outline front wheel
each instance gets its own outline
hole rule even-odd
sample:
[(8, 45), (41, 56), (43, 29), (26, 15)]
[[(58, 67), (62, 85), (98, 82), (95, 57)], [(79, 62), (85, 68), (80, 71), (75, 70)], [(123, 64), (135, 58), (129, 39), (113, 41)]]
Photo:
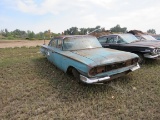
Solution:
[(73, 75), (79, 83), (81, 82), (80, 77), (80, 73), (74, 68), (72, 68), (72, 73)]
[(138, 63), (142, 65), (143, 64), (145, 63), (145, 58), (143, 54), (141, 53), (136, 54), (140, 57), (138, 58), (140, 58)]

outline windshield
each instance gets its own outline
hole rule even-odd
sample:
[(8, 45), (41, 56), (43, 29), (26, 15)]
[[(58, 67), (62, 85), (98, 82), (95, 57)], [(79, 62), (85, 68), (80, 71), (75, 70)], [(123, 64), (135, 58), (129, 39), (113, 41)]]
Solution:
[(140, 35), (146, 40), (157, 40), (155, 38), (149, 35)]
[(125, 41), (128, 43), (132, 43), (133, 42), (139, 41), (134, 35), (130, 34), (120, 34), (119, 36)]
[(102, 47), (100, 43), (99, 42), (96, 37), (86, 36), (78, 37), (74, 36), (76, 37), (69, 37), (64, 39), (63, 48), (63, 50), (79, 50), (84, 49), (95, 48)]

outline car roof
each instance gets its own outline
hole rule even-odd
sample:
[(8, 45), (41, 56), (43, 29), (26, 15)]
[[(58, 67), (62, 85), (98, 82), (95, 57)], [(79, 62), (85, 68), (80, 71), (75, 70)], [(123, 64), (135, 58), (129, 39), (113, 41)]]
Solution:
[(56, 39), (60, 39), (69, 38), (82, 37), (93, 37), (95, 36), (87, 35), (60, 35), (62, 36), (57, 36), (53, 38)]

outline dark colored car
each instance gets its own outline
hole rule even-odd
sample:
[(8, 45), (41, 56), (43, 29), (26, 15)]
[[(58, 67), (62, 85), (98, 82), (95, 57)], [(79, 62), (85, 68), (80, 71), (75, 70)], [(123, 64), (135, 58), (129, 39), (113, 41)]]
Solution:
[(41, 53), (47, 57), (47, 59), (60, 69), (66, 73), (69, 73), (74, 75), (78, 81), (83, 82), (88, 84), (95, 83), (103, 82), (109, 80), (114, 79), (123, 75), (140, 68), (138, 62), (139, 57), (135, 54), (127, 52), (103, 48), (99, 42), (96, 37), (91, 36), (87, 35), (80, 35), (78, 36), (62, 36), (56, 37), (51, 39), (50, 43), (47, 45), (42, 45), (41, 48)]
[(151, 41), (137, 39), (134, 35), (130, 34), (113, 34), (111, 35), (105, 35), (98, 38), (99, 41), (104, 48), (110, 48), (119, 50), (126, 51), (130, 52), (135, 53), (140, 57), (139, 63), (141, 63), (141, 64), (145, 62), (145, 58), (154, 59), (156, 59), (160, 57), (160, 42), (157, 40), (154, 41), (150, 40)]

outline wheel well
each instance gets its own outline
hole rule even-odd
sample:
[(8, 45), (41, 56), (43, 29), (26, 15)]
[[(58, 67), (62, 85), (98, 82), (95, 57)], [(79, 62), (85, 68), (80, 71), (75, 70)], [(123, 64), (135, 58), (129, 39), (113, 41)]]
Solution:
[(145, 60), (144, 53), (138, 52), (133, 52), (139, 56), (139, 62), (137, 63), (141, 64), (144, 64), (145, 62)]
[(66, 71), (67, 74), (72, 74), (72, 70), (74, 67), (73, 66), (69, 66), (67, 69), (67, 73)]

